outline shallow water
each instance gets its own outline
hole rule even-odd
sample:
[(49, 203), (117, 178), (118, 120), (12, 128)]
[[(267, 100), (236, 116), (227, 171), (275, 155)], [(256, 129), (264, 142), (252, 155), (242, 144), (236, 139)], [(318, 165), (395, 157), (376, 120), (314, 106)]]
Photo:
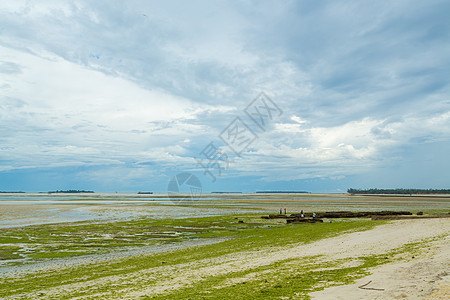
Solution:
[(149, 246), (137, 247), (132, 247), (121, 249), (117, 249), (117, 251), (107, 253), (93, 254), (77, 257), (63, 258), (46, 260), (39, 262), (30, 262), (26, 264), (8, 265), (7, 262), (0, 262), (0, 278), (19, 276), (20, 275), (32, 271), (45, 271), (46, 269), (50, 269), (76, 266), (80, 264), (90, 263), (94, 263), (127, 257), (141, 255), (145, 254), (162, 252), (182, 249), (190, 247), (206, 245), (216, 243), (226, 240), (230, 238), (216, 238), (212, 239), (197, 239), (182, 241), (176, 243), (162, 244), (158, 244)]
[(172, 199), (166, 194), (141, 195), (137, 194), (106, 194), (101, 193), (89, 194), (45, 194), (0, 194), (0, 228), (64, 222), (129, 219), (139, 217), (148, 217), (160, 219), (169, 218), (181, 218), (207, 216), (216, 216), (237, 213), (278, 213), (280, 209), (286, 208), (288, 213), (303, 211), (327, 211), (350, 210), (355, 211), (378, 210), (393, 210), (426, 211), (431, 209), (450, 210), (450, 198), (434, 197), (386, 197), (360, 196), (352, 197), (346, 194), (203, 194), (192, 200), (187, 194), (185, 199)]

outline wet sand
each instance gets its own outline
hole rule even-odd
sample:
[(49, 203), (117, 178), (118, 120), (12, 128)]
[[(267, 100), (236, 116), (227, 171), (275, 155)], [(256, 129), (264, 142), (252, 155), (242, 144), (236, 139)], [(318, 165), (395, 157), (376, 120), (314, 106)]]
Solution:
[[(382, 254), (399, 248), (409, 243), (422, 242), (426, 239), (435, 239), (426, 244), (427, 249), (414, 257), (405, 256), (395, 262), (371, 270), (371, 275), (357, 280), (355, 284), (333, 287), (309, 295), (316, 299), (449, 299), (449, 292), (450, 219), (441, 219), (401, 220), (388, 223), (367, 231), (347, 233), (335, 237), (323, 239), (309, 244), (299, 244), (276, 248), (270, 247), (256, 251), (235, 253), (188, 263), (157, 267), (117, 276), (111, 276), (85, 282), (59, 286), (45, 290), (48, 295), (65, 295), (79, 292), (81, 290), (96, 290), (108, 286), (119, 286), (124, 282), (134, 282), (133, 287), (120, 290), (120, 299), (136, 299), (143, 296), (150, 297), (174, 292), (214, 276), (249, 272), (252, 276), (235, 277), (226, 284), (248, 283), (266, 272), (264, 267), (290, 260), (310, 261), (312, 257), (317, 257), (314, 262), (318, 264), (340, 260), (348, 260), (347, 265), (359, 265), (358, 257)], [(92, 294), (93, 298), (114, 299), (118, 297), (108, 292), (101, 292)], [(371, 281), (367, 288), (378, 289), (374, 290), (358, 288)], [(161, 274), (171, 274), (162, 277)]]
[[(170, 280), (140, 290), (132, 289), (125, 293), (127, 298), (133, 299), (140, 296), (165, 293), (166, 289), (181, 288), (194, 283), (203, 278), (258, 268), (291, 259), (300, 259), (322, 254), (321, 262), (332, 261), (376, 254), (382, 254), (412, 242), (419, 242), (431, 238), (436, 239), (427, 245), (429, 249), (423, 254), (414, 258), (410, 257), (371, 270), (371, 275), (359, 279), (353, 284), (327, 288), (323, 291), (312, 293), (312, 297), (319, 299), (450, 299), (449, 273), (450, 249), (450, 218), (437, 219), (396, 220), (367, 231), (350, 233), (318, 241), (308, 245), (300, 244), (278, 249), (268, 248), (253, 252), (242, 252), (237, 255), (224, 256), (184, 265), (162, 266), (156, 270), (150, 269), (142, 273), (96, 280), (88, 283), (92, 287), (119, 283), (124, 280), (137, 281), (152, 277), (157, 272), (173, 274)], [(3, 195), (0, 200), (0, 227), (10, 227), (62, 222), (133, 219), (137, 217), (166, 218), (178, 218), (223, 215), (241, 213), (277, 213), (280, 208), (287, 208), (288, 212), (311, 211), (369, 210), (448, 211), (450, 207), (450, 199), (439, 197), (398, 197), (352, 196), (345, 194), (294, 194), (204, 195), (186, 205), (178, 206), (165, 195), (140, 196), (134, 195), (101, 195), (89, 196), (67, 195), (51, 197), (22, 195), (20, 200)], [(15, 272), (30, 272), (56, 267), (63, 267), (109, 260), (130, 256), (194, 246), (203, 241), (188, 241), (180, 244), (145, 247), (77, 258), (48, 261), (43, 264), (27, 265), (6, 270), (2, 276), (14, 276)], [(75, 285), (56, 287), (48, 291), (55, 295), (67, 291), (84, 289), (85, 285)], [(191, 276), (194, 269), (196, 276)], [(95, 295), (101, 297), (108, 295)]]
[(433, 210), (450, 210), (450, 199), (438, 196), (416, 196), (388, 197), (366, 196), (351, 196), (347, 194), (203, 194), (193, 199), (187, 197), (189, 201), (180, 202), (176, 199), (169, 198), (167, 194), (144, 195), (130, 194), (55, 194), (51, 195), (43, 194), (1, 194), (0, 199), (0, 228), (63, 222), (70, 222), (96, 220), (115, 220), (141, 217), (164, 218), (176, 218), (208, 216), (214, 216), (241, 213), (255, 213), (278, 212), (280, 208), (286, 208), (288, 213), (304, 211), (330, 211), (349, 210), (353, 211), (382, 210), (407, 210), (415, 212)]

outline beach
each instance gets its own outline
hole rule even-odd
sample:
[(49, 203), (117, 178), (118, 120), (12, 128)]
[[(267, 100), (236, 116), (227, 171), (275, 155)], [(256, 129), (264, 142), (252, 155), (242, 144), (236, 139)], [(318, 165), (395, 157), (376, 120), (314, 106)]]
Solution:
[[(36, 200), (31, 204), (3, 202), (3, 212), (9, 211), (9, 223), (0, 230), (0, 242), (3, 258), (0, 262), (0, 297), (7, 299), (151, 299), (257, 298), (324, 299), (447, 299), (449, 295), (449, 237), (450, 219), (445, 209), (448, 204), (445, 200), (429, 198), (425, 204), (414, 198), (410, 203), (406, 199), (325, 195), (242, 195), (205, 197), (197, 203), (179, 206), (159, 197), (131, 199), (98, 196), (81, 198), (73, 196), (62, 199), (52, 198), (40, 203)], [(437, 209), (425, 211), (424, 217), (414, 215), (412, 219), (374, 221), (369, 218), (341, 219), (324, 219), (322, 224), (287, 224), (285, 219), (262, 219), (264, 215), (284, 206), (293, 212), (301, 207), (323, 210), (323, 205), (333, 205), (336, 211), (348, 206), (358, 211), (395, 205), (397, 210), (420, 208), (432, 202)], [(48, 223), (50, 214), (60, 215), (71, 209), (86, 212), (87, 220), (69, 219), (64, 222)], [(22, 219), (13, 216), (20, 205), (29, 205)], [(34, 226), (24, 222), (34, 216)]]

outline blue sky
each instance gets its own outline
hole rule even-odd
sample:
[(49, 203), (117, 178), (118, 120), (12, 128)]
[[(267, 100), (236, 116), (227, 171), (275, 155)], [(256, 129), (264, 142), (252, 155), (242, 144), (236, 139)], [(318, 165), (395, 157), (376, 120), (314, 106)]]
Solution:
[[(129, 192), (141, 190), (165, 192), (170, 178), (181, 172), (190, 172), (199, 178), (205, 191), (303, 190), (315, 192), (339, 192), (351, 188), (410, 188), (448, 188), (450, 183), (450, 31), (449, 1), (96, 1), (3, 1), (0, 5), (0, 190), (44, 191), (58, 189), (90, 189), (101, 192)], [(237, 156), (219, 136), (237, 116), (245, 122), (257, 138)], [(282, 112), (267, 119), (262, 131), (243, 111), (263, 91)], [(209, 169), (216, 177), (215, 182), (196, 161), (211, 141), (229, 162), (212, 160)], [(219, 177), (217, 165), (223, 168)]]

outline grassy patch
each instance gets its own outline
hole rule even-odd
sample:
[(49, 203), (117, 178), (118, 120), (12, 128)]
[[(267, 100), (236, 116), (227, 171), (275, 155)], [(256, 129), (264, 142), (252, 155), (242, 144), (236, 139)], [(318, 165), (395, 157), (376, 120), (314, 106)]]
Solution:
[(224, 275), (214, 276), (174, 291), (161, 294), (141, 297), (143, 299), (261, 299), (310, 299), (309, 294), (329, 287), (353, 283), (358, 279), (369, 275), (371, 268), (402, 259), (405, 255), (409, 256), (419, 253), (427, 243), (434, 239), (429, 239), (421, 242), (412, 243), (384, 254), (323, 262), (320, 257), (306, 257), (299, 259), (291, 259), (264, 266), (243, 271), (231, 272)]
[(0, 261), (3, 260), (9, 260), (16, 259), (20, 259), (21, 257), (19, 253), (20, 247), (15, 246), (11, 247), (7, 246), (0, 246)]
[(97, 223), (83, 222), (9, 228), (0, 230), (0, 242), (3, 246), (3, 251), (11, 251), (19, 247), (27, 249), (26, 258), (37, 260), (49, 258), (77, 256), (109, 251), (115, 248), (147, 246), (159, 243), (171, 243), (196, 238), (226, 236), (234, 235), (237, 230), (257, 227), (262, 224), (238, 224), (237, 220), (224, 217), (219, 217), (214, 219), (209, 218), (192, 220), (188, 219), (165, 220), (141, 219), (117, 222)]
[[(190, 231), (201, 236), (207, 231), (209, 236), (218, 237), (233, 234), (233, 239), (214, 244), (182, 249), (175, 251), (133, 257), (101, 263), (94, 263), (81, 266), (49, 271), (42, 274), (31, 274), (13, 278), (4, 278), (0, 283), (0, 297), (30, 292), (73, 283), (80, 283), (116, 275), (122, 276), (149, 269), (162, 266), (173, 266), (245, 251), (254, 251), (269, 247), (279, 247), (299, 243), (309, 243), (317, 240), (353, 230), (367, 230), (382, 222), (358, 221), (310, 224), (280, 225), (269, 223), (256, 223), (263, 221), (255, 216), (239, 216), (236, 217), (200, 218), (194, 219), (150, 221), (141, 220), (131, 227), (138, 227), (139, 222), (144, 222), (149, 226), (189, 226)], [(110, 285), (95, 287), (96, 292), (115, 290)], [(78, 255), (78, 251), (71, 252), (70, 248), (54, 251), (60, 253), (68, 252), (72, 255)], [(135, 283), (124, 282), (119, 288), (136, 287)], [(79, 296), (88, 295), (93, 291), (86, 288), (82, 291), (78, 291)], [(71, 232), (72, 228), (68, 226), (61, 230)], [(123, 227), (112, 224), (115, 228), (119, 228), (123, 231)], [(86, 230), (86, 225), (78, 225)], [(239, 219), (245, 223), (238, 223)], [(96, 224), (93, 228), (98, 228)]]
[(291, 299), (308, 299), (310, 292), (330, 286), (349, 283), (367, 274), (366, 269), (377, 265), (377, 260), (366, 258), (357, 258), (363, 261), (360, 266), (339, 268), (346, 260), (335, 262), (316, 263), (314, 257), (305, 258), (285, 261), (274, 264), (245, 271), (213, 277), (188, 287), (176, 291), (172, 293), (149, 297), (144, 297), (144, 299), (256, 299), (279, 299), (285, 297)]

